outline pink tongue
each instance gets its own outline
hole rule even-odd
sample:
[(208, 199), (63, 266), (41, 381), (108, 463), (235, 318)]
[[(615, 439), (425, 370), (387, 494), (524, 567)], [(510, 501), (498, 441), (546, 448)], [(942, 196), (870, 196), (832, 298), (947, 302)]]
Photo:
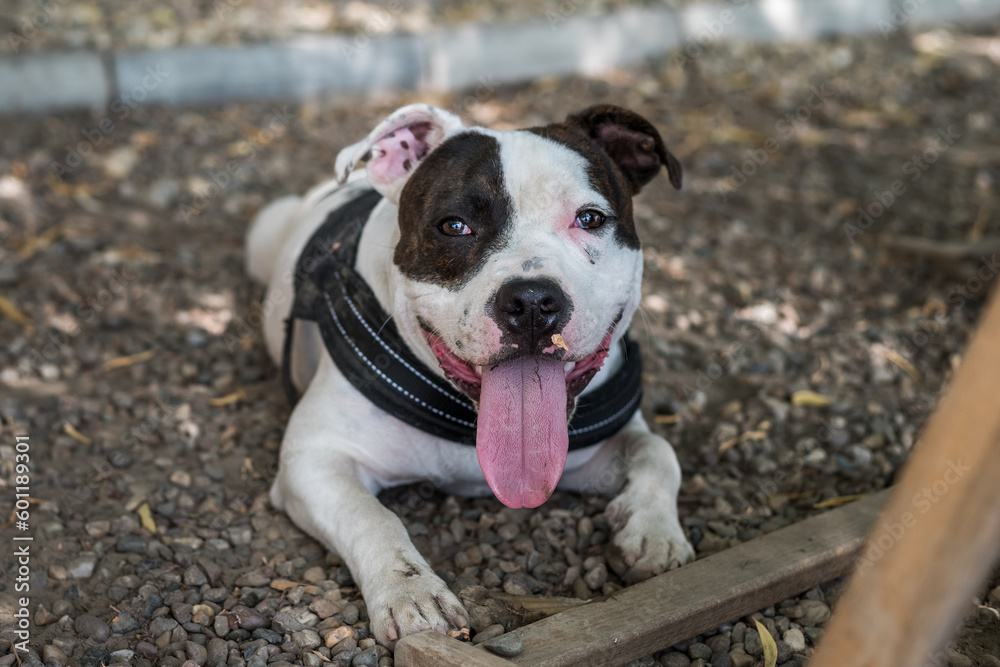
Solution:
[(511, 508), (539, 506), (552, 494), (563, 472), (568, 450), (567, 405), (566, 381), (563, 362), (535, 357), (526, 357), (483, 369), (477, 431), (477, 455), (488, 484), (500, 501)]

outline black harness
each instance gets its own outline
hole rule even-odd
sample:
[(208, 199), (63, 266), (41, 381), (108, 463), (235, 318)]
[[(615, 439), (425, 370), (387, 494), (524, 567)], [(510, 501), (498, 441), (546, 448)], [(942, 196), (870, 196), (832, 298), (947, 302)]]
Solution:
[[(299, 400), (291, 376), (291, 359), (295, 319), (317, 321), (327, 352), (351, 384), (380, 409), (418, 429), (457, 443), (475, 445), (477, 408), (467, 396), (422, 363), (403, 342), (391, 317), (385, 312), (370, 287), (354, 269), (358, 243), (365, 223), (382, 196), (374, 190), (367, 190), (330, 213), (307, 244), (295, 267), (293, 308), (286, 324), (282, 364), (282, 383), (292, 406)], [(600, 387), (578, 398), (577, 408), (569, 424), (569, 449), (590, 446), (618, 432), (637, 410), (641, 397), (641, 361), (638, 345), (625, 336), (622, 341), (625, 357), (622, 367)]]

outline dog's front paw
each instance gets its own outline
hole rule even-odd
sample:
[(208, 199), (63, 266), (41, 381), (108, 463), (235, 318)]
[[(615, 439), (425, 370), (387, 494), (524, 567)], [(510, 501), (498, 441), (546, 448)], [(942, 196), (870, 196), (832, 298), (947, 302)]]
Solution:
[(642, 508), (631, 508), (626, 500), (619, 498), (608, 507), (607, 514), (615, 527), (608, 553), (608, 565), (628, 584), (636, 583), (680, 566), (694, 559), (694, 550), (688, 541), (672, 509), (665, 512), (655, 509), (648, 503)]
[(444, 634), (452, 628), (469, 627), (468, 614), (457, 598), (437, 575), (430, 571), (412, 567), (401, 571), (396, 570), (382, 582), (377, 591), (365, 595), (372, 631), (377, 640), (389, 647), (394, 647), (397, 640), (407, 635), (433, 629)]

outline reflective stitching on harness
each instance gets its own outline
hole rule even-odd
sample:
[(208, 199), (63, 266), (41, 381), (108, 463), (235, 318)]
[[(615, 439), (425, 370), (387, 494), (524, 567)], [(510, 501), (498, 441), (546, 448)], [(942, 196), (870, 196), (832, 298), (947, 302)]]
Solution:
[(454, 402), (468, 409), (475, 411), (474, 406), (458, 398), (445, 390), (422, 374), (403, 359), (383, 341), (362, 316), (357, 309), (353, 301), (347, 293), (343, 280), (338, 280), (341, 291), (355, 317), (372, 337), (376, 341), (395, 359), (416, 376), (431, 387)]
[(639, 397), (639, 393), (636, 393), (624, 407), (611, 416), (594, 424), (569, 431), (569, 436), (577, 435), (595, 430), (604, 426), (616, 420), (629, 410), (634, 409)]
[(429, 405), (422, 400), (411, 394), (394, 382), (373, 364), (355, 344), (352, 338), (348, 335), (336, 313), (332, 302), (328, 293), (324, 291), (323, 296), (327, 303), (328, 309), (340, 333), (361, 360), (373, 371), (397, 391), (422, 407), (444, 418), (467, 427), (475, 429), (476, 425), (448, 414)]

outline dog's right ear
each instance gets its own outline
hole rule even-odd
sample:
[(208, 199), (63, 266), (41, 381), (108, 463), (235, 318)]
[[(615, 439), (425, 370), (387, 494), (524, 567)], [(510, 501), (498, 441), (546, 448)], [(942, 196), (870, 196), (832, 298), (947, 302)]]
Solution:
[(399, 195), (408, 178), (419, 163), (447, 138), (464, 130), (464, 126), (458, 117), (442, 109), (424, 104), (412, 104), (399, 109), (384, 120), (363, 140), (345, 148), (338, 154), (335, 165), (336, 177), (343, 184), (359, 162), (366, 161), (369, 180), (375, 189), (394, 203), (398, 203)]

